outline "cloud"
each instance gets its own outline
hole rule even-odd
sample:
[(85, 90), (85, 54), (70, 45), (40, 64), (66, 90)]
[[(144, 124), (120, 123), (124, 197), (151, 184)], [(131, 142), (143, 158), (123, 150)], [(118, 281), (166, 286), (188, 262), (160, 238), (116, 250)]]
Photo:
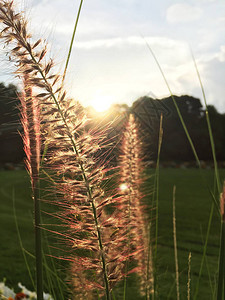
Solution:
[[(71, 74), (73, 78), (71, 84), (73, 96), (78, 99), (85, 105), (89, 105), (95, 96), (97, 90), (101, 90), (102, 95), (109, 95), (117, 103), (126, 103), (130, 104), (139, 97), (151, 92), (160, 98), (169, 95), (169, 91), (157, 66), (150, 52), (146, 45), (146, 40), (153, 50), (167, 79), (171, 89), (174, 94), (187, 94), (200, 98), (203, 104), (202, 92), (188, 45), (181, 40), (157, 36), (148, 36), (144, 39), (138, 36), (130, 36), (126, 38), (121, 38), (103, 39), (86, 42), (78, 42), (76, 52), (72, 66), (76, 73)], [(195, 53), (195, 57), (200, 73), (206, 93), (208, 103), (215, 105), (220, 112), (224, 111), (223, 88), (223, 78), (225, 78), (225, 46), (221, 45), (216, 51), (208, 53)]]
[[(201, 91), (187, 42), (191, 45), (206, 89), (209, 103), (214, 103), (218, 109), (225, 110), (225, 105), (223, 100), (224, 90), (223, 78), (225, 78), (225, 50), (224, 37), (225, 33), (224, 24), (224, 4), (220, 1), (203, 0), (173, 1), (168, 0), (158, 1), (152, 6), (151, 1), (145, 0), (141, 1), (135, 0), (115, 0), (111, 1), (99, 0), (84, 1), (67, 76), (67, 83), (72, 96), (87, 104), (95, 97), (96, 91), (100, 90), (102, 95), (109, 95), (118, 102), (131, 104), (133, 100), (150, 92), (154, 93), (158, 97), (167, 96), (169, 93), (161, 74), (145, 42), (147, 42), (155, 54), (174, 94), (188, 94), (201, 98)], [(32, 24), (31, 32), (36, 32), (38, 39), (40, 35), (50, 41), (50, 52), (58, 63), (56, 67), (63, 69), (72, 33), (76, 15), (80, 1), (60, 0), (27, 0), (32, 3), (33, 8), (25, 9)], [(6, 72), (3, 67), (0, 75)], [(145, 36), (143, 39), (139, 33)]]
[(191, 22), (199, 19), (202, 15), (202, 9), (199, 7), (190, 5), (186, 3), (178, 3), (173, 5), (168, 8), (166, 14), (166, 18), (169, 23), (182, 23)]
[(132, 47), (141, 47), (147, 50), (149, 46), (153, 48), (159, 54), (163, 52), (167, 54), (168, 60), (170, 59), (170, 54), (174, 53), (176, 57), (179, 57), (179, 53), (185, 57), (189, 51), (188, 48), (188, 44), (182, 40), (178, 40), (161, 36), (148, 36), (144, 37), (138, 36), (126, 36), (128, 37), (105, 38), (101, 39), (83, 40), (78, 40), (75, 45), (76, 49), (90, 50), (100, 48), (120, 48), (121, 51), (123, 48)]
[(84, 105), (89, 105), (93, 98), (95, 98), (96, 90), (101, 90), (103, 95), (109, 95), (118, 103), (131, 103), (139, 97), (149, 93), (150, 91), (158, 97), (168, 96), (169, 92), (161, 74), (146, 44), (146, 40), (154, 51), (174, 93), (182, 91), (177, 83), (177, 78), (186, 71), (188, 58), (190, 62), (190, 54), (187, 44), (181, 41), (163, 37), (156, 37), (148, 36), (144, 39), (139, 36), (130, 36), (126, 38), (103, 39), (76, 43), (75, 54), (71, 62), (71, 67), (68, 74), (71, 80), (71, 92), (74, 97), (81, 100)]

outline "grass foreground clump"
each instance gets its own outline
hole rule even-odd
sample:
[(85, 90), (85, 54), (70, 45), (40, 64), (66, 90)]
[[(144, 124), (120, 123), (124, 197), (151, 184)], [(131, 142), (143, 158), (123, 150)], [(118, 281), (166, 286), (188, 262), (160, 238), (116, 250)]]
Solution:
[[(21, 104), (21, 120), (23, 127), (23, 138), (26, 157), (26, 166), (30, 176), (33, 212), (35, 255), (24, 249), (19, 231), (18, 235), (23, 253), (35, 259), (35, 275), (34, 286), (37, 300), (45, 300), (44, 288), (45, 278), (53, 299), (130, 299), (128, 282), (134, 280), (137, 297), (141, 299), (162, 299), (163, 275), (159, 271), (163, 259), (160, 238), (160, 211), (159, 169), (160, 149), (162, 141), (162, 127), (160, 131), (159, 146), (154, 195), (152, 200), (154, 211), (143, 195), (144, 172), (143, 159), (136, 118), (130, 114), (125, 122), (121, 140), (120, 155), (116, 183), (108, 188), (104, 188), (115, 170), (109, 164), (108, 159), (111, 149), (111, 145), (107, 135), (108, 127), (101, 128), (92, 126), (85, 110), (79, 103), (69, 98), (63, 86), (68, 59), (63, 77), (55, 72), (53, 59), (49, 57), (46, 43), (43, 39), (34, 40), (28, 28), (28, 23), (23, 13), (17, 12), (13, 1), (0, 0), (1, 38), (16, 67), (16, 75), (20, 78), (23, 88), (20, 98)], [(184, 293), (180, 272), (179, 243), (180, 236), (176, 233), (180, 225), (175, 214), (175, 190), (170, 192), (173, 199), (173, 218), (170, 219), (174, 235), (172, 239), (168, 237), (166, 244), (167, 248), (174, 241), (171, 246), (175, 248), (175, 261), (176, 275), (173, 282), (178, 300), (186, 293), (189, 300), (192, 295), (199, 298), (199, 286), (203, 271), (203, 264), (206, 263), (211, 290), (212, 299), (224, 300), (225, 263), (224, 252), (224, 194), (220, 211), (217, 197), (220, 192), (219, 176), (216, 161), (214, 161), (217, 190), (209, 189), (213, 199), (207, 230), (206, 241), (203, 235), (201, 243), (205, 246), (201, 252), (201, 264), (197, 269), (193, 251), (188, 250), (186, 257), (186, 288)], [(214, 283), (208, 265), (207, 250), (210, 245), (209, 233), (214, 215), (214, 204), (221, 222), (219, 271)], [(176, 108), (200, 169), (202, 167), (189, 134), (178, 108)], [(65, 262), (65, 279), (60, 278), (54, 259)], [(62, 288), (57, 293), (54, 288), (55, 284), (60, 286), (64, 284), (67, 288), (66, 297)], [(175, 181), (176, 187), (176, 212), (178, 213), (179, 187)], [(51, 232), (55, 240), (52, 245), (49, 239), (44, 247), (43, 242)], [(196, 284), (191, 279), (191, 271), (198, 269)], [(50, 267), (45, 256), (46, 247), (52, 262)], [(153, 244), (152, 237), (154, 223), (156, 217), (156, 229)], [(215, 156), (211, 131), (209, 130), (214, 160)], [(173, 284), (166, 298), (173, 297)], [(51, 222), (42, 222), (47, 215)], [(52, 209), (44, 210), (45, 205), (49, 205)], [(33, 272), (28, 268), (31, 280)], [(190, 241), (183, 239), (186, 246)], [(30, 296), (27, 289), (23, 294)], [(176, 180), (174, 176), (166, 180)], [(196, 214), (193, 208), (192, 218)], [(29, 265), (25, 255), (25, 264)], [(197, 214), (196, 218), (204, 217)], [(190, 215), (188, 221), (190, 225)]]
[[(40, 182), (40, 171), (48, 175), (52, 183), (52, 189), (57, 195), (57, 205), (61, 208), (60, 212), (52, 215), (61, 221), (63, 230), (54, 231), (50, 229), (46, 229), (57, 235), (67, 246), (67, 254), (60, 258), (70, 262), (70, 277), (71, 289), (79, 298), (86, 297), (100, 297), (104, 295), (109, 300), (114, 286), (119, 281), (130, 272), (134, 273), (138, 269), (129, 270), (127, 274), (124, 270), (126, 261), (134, 259), (139, 261), (138, 256), (145, 246), (137, 242), (138, 231), (130, 235), (131, 228), (126, 226), (127, 222), (134, 225), (141, 213), (138, 209), (135, 215), (121, 214), (120, 209), (116, 209), (123, 201), (123, 196), (119, 195), (116, 188), (108, 197), (102, 188), (102, 182), (107, 179), (107, 168), (97, 153), (103, 147), (107, 147), (105, 131), (93, 128), (87, 129), (88, 121), (85, 112), (81, 106), (67, 97), (60, 81), (60, 76), (53, 72), (53, 60), (46, 57), (47, 51), (47, 45), (41, 39), (32, 42), (32, 37), (27, 28), (27, 22), (22, 14), (16, 12), (12, 1), (1, 1), (0, 18), (4, 27), (0, 36), (8, 47), (17, 68), (16, 74), (23, 80), (24, 93), (21, 97), (21, 116), (24, 132), (24, 143), (27, 160), (27, 167), (30, 175), (34, 205), (35, 250), (36, 264), (36, 287), (38, 299), (43, 300), (43, 264), (41, 226), (40, 200), (38, 189)], [(114, 207), (113, 212), (109, 213), (108, 207)], [(131, 176), (135, 176), (135, 172), (131, 172)], [(138, 273), (142, 272), (139, 266)], [(39, 156), (43, 153), (42, 160)], [(145, 293), (149, 293), (148, 287)], [(131, 187), (130, 192), (134, 193)], [(128, 247), (129, 243), (133, 247)]]

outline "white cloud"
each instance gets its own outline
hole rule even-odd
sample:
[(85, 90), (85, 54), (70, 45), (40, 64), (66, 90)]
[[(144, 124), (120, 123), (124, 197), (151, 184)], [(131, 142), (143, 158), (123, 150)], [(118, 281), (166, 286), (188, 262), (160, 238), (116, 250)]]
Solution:
[[(101, 97), (108, 95), (117, 102), (131, 103), (135, 99), (151, 91), (158, 97), (167, 96), (169, 93), (161, 74), (147, 46), (146, 41), (154, 52), (167, 78), (173, 93), (177, 94), (188, 94), (201, 98), (201, 92), (188, 45), (190, 44), (194, 52), (207, 92), (207, 98), (210, 103), (214, 103), (219, 110), (225, 110), (225, 105), (222, 100), (225, 74), (225, 49), (224, 38), (225, 32), (224, 25), (225, 6), (224, 1), (208, 0), (178, 0), (174, 1), (168, 0), (156, 1), (153, 6), (150, 0), (114, 0), (110, 1), (100, 0), (84, 1), (79, 22), (67, 77), (67, 83), (71, 95), (86, 104), (96, 97), (96, 91), (101, 91)], [(80, 1), (63, 0), (22, 0), (26, 6), (25, 10), (32, 24), (31, 32), (37, 32), (37, 37), (41, 36), (50, 42), (50, 53), (54, 57), (58, 67), (62, 69), (65, 61), (76, 16)], [(0, 73), (1, 79), (6, 73), (5, 66)], [(140, 36), (145, 35), (145, 40)], [(31, 4), (27, 11), (30, 2)]]
[(168, 78), (169, 82), (174, 93), (180, 92), (180, 85), (177, 80), (186, 70), (187, 60), (190, 60), (190, 54), (187, 44), (182, 41), (161, 37), (153, 37), (149, 36), (144, 39), (138, 36), (131, 36), (126, 38), (94, 40), (89, 42), (77, 42), (75, 52), (68, 76), (71, 81), (71, 92), (74, 97), (81, 100), (84, 105), (89, 105), (93, 98), (96, 98), (96, 91), (101, 90), (102, 95), (109, 95), (115, 102), (128, 103), (130, 104), (139, 97), (152, 92), (158, 97), (162, 97), (168, 95), (169, 91), (157, 66), (146, 44), (146, 40), (153, 50), (165, 74)]
[(219, 61), (224, 62), (225, 62), (225, 45), (222, 45), (220, 48), (220, 52), (218, 53), (218, 57)]
[(202, 14), (202, 10), (200, 7), (189, 5), (191, 4), (183, 3), (178, 3), (171, 6), (167, 9), (166, 16), (168, 22), (171, 23), (182, 23), (191, 22), (196, 20), (200, 18)]

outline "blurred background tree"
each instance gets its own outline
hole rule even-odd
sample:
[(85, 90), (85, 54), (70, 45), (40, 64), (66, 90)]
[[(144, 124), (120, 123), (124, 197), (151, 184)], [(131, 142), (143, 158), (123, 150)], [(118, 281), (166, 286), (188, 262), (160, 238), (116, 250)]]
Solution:
[[(163, 140), (161, 152), (161, 161), (174, 161), (178, 162), (189, 161), (195, 161), (194, 156), (188, 141), (171, 97), (167, 97), (162, 99), (156, 99), (146, 96), (137, 99), (130, 108), (125, 104), (116, 104), (104, 115), (93, 113), (93, 109), (88, 110), (93, 120), (92, 126), (105, 125), (111, 121), (111, 128), (108, 132), (108, 138), (111, 142), (110, 159), (114, 164), (119, 154), (117, 145), (120, 140), (120, 136), (129, 112), (133, 113), (139, 121), (140, 131), (142, 135), (145, 155), (145, 160), (156, 160), (157, 155), (160, 115), (163, 114)], [(10, 83), (7, 87), (4, 83), (0, 83), (0, 165), (8, 162), (17, 163), (23, 160), (24, 154), (22, 140), (19, 132), (23, 132), (20, 124), (19, 109), (19, 92), (16, 86)], [(208, 161), (212, 161), (212, 156), (210, 143), (204, 108), (198, 98), (193, 97), (186, 95), (181, 96), (174, 96), (194, 144), (200, 160)], [(213, 105), (208, 105), (208, 110), (215, 142), (216, 152), (218, 161), (225, 161), (225, 114), (220, 114)], [(109, 153), (109, 149), (103, 150)]]
[(19, 119), (19, 107), (18, 90), (16, 86), (10, 83), (7, 87), (4, 83), (0, 83), (0, 163), (15, 162), (15, 163), (19, 162), (23, 159), (24, 155), (22, 141), (19, 131), (21, 132), (22, 127), (21, 127)]

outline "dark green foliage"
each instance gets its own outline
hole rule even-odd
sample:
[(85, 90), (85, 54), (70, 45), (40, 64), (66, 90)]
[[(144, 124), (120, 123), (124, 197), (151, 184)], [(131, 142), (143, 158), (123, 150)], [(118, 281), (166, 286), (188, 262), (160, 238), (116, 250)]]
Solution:
[(18, 96), (18, 91), (15, 85), (11, 84), (10, 83), (7, 87), (4, 83), (0, 83), (0, 125), (4, 124), (8, 124), (13, 122), (18, 123), (19, 119), (18, 113), (19, 113), (18, 107), (19, 103)]
[(22, 140), (18, 132), (21, 131), (21, 127), (19, 119), (19, 110), (18, 106), (19, 106), (18, 92), (17, 87), (10, 83), (7, 87), (4, 83), (0, 83), (0, 145), (1, 143), (0, 152), (0, 163), (11, 162), (20, 162), (23, 158), (24, 155), (23, 150)]
[[(139, 99), (134, 103), (131, 109), (133, 110), (140, 121), (143, 135), (146, 141), (149, 145), (148, 152), (151, 153), (151, 159), (156, 159), (157, 153), (159, 122), (159, 115), (163, 113), (163, 140), (161, 154), (161, 160), (190, 161), (195, 160), (191, 147), (188, 141), (179, 117), (176, 111), (173, 101), (171, 97), (160, 99), (153, 99), (147, 96)], [(174, 96), (175, 100), (183, 118), (195, 147), (200, 160), (212, 161), (212, 154), (205, 112), (199, 99), (185, 95), (183, 96)], [(217, 157), (218, 160), (225, 160), (225, 153), (223, 150), (225, 146), (225, 114), (218, 113), (214, 106), (209, 106), (208, 108), (210, 120), (214, 137)]]

